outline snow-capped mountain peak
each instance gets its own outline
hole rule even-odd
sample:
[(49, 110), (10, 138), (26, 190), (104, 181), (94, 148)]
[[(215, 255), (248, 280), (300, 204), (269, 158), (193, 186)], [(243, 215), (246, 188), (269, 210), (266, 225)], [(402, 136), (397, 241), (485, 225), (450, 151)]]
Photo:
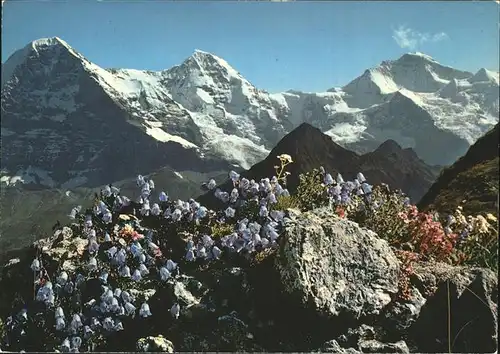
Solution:
[(437, 62), (434, 58), (429, 55), (425, 54), (426, 53), (418, 52), (418, 51), (411, 54), (418, 56), (419, 56), (431, 61)]
[(379, 67), (368, 69), (360, 76), (342, 88), (342, 90), (348, 94), (346, 101), (350, 107), (358, 107), (365, 108), (384, 102), (386, 95), (393, 93), (399, 90), (400, 88), (394, 81), (390, 72), (385, 66), (379, 66)]
[(434, 58), (429, 55), (419, 52), (410, 52), (402, 55), (397, 61), (417, 61), (417, 60), (430, 62), (440, 64)]
[(211, 53), (197, 49), (196, 48), (193, 55), (189, 58), (193, 58), (197, 62), (199, 66), (205, 69), (214, 68), (224, 71), (231, 77), (243, 78), (228, 62), (223, 59)]
[(56, 37), (41, 38), (33, 41), (31, 43), (32, 48), (36, 50), (37, 49), (41, 47), (50, 46), (62, 46), (68, 49), (69, 50), (73, 50), (69, 44), (67, 42), (56, 36)]
[(480, 82), (489, 82), (493, 83), (497, 85), (499, 84), (499, 73), (497, 72), (491, 71), (481, 67), (475, 75), (469, 79), (469, 82), (473, 83)]
[[(386, 102), (394, 92), (404, 89), (417, 93), (433, 93), (445, 87), (454, 80), (465, 80), (471, 78), (473, 74), (466, 71), (461, 71), (441, 64), (431, 57), (425, 54), (418, 52), (407, 53), (395, 60), (384, 61), (376, 67), (367, 70), (360, 76), (342, 88), (347, 94), (346, 101), (350, 107), (358, 107), (365, 108)], [(489, 77), (492, 75), (480, 74), (479, 80), (483, 80), (485, 76)]]
[(33, 70), (35, 66), (46, 74), (62, 64), (67, 65), (71, 62), (72, 64), (79, 63), (86, 60), (81, 54), (76, 51), (66, 42), (58, 37), (52, 37), (48, 38), (43, 38), (35, 40), (30, 43), (23, 48), (18, 50), (12, 54), (2, 66), (2, 87), (15, 75), (16, 71), (24, 65), (34, 65)]
[(214, 54), (202, 50), (196, 49), (192, 55), (190, 56), (179, 65), (175, 66), (170, 69), (166, 70), (167, 76), (171, 77), (184, 75), (190, 71), (196, 71), (198, 75), (205, 76), (215, 76), (214, 79), (216, 78), (220, 80), (229, 82), (231, 79), (236, 80), (246, 80), (241, 76), (237, 70), (236, 70), (223, 59)]
[(40, 52), (44, 52), (48, 49), (52, 50), (51, 57), (55, 60), (61, 52), (74, 52), (72, 48), (64, 41), (57, 37), (53, 37), (51, 38), (43, 38), (35, 40), (13, 53), (2, 66), (2, 73), (1, 84), (2, 86), (11, 79), (17, 69), (24, 64), (31, 58), (40, 58)]

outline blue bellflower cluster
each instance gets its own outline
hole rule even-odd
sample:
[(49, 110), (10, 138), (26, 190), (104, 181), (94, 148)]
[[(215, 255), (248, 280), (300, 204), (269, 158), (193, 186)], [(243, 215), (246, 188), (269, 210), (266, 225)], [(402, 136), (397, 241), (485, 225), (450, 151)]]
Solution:
[[(85, 256), (81, 258), (83, 266), (74, 271), (62, 270), (53, 275), (54, 285), (44, 273), (44, 266), (39, 258), (33, 260), (31, 268), (35, 276), (36, 294), (35, 300), (45, 305), (45, 311), (53, 313), (55, 334), (61, 341), (56, 350), (77, 352), (82, 348), (92, 348), (91, 343), (98, 337), (124, 329), (122, 319), (154, 316), (146, 300), (139, 302), (133, 294), (132, 288), (136, 289), (147, 280), (173, 284), (180, 273), (178, 262), (162, 257), (166, 240), (160, 237), (158, 232), (142, 227), (139, 219), (120, 212), (133, 204), (130, 199), (121, 195), (118, 188), (106, 185), (92, 210), (83, 211), (80, 205), (70, 211), (70, 218), (80, 221), (82, 235), (88, 240)], [(193, 234), (187, 239), (182, 262), (208, 262), (220, 260), (224, 253), (249, 255), (267, 249), (271, 250), (278, 247), (278, 241), (286, 219), (286, 211), (275, 209), (279, 198), (290, 194), (279, 177), (264, 178), (259, 181), (243, 178), (232, 170), (228, 175), (234, 186), (230, 192), (222, 191), (213, 179), (203, 185), (227, 205), (217, 212), (208, 209), (193, 199), (171, 201), (165, 192), (159, 192), (157, 201), (151, 200), (155, 186), (152, 180), (140, 175), (136, 179), (140, 194), (135, 208), (143, 218), (154, 218), (168, 225), (185, 223), (199, 225), (209, 220), (233, 226), (232, 231), (216, 239), (208, 233)], [(349, 203), (352, 195), (370, 197), (372, 188), (360, 172), (354, 181), (345, 182), (340, 174), (335, 179), (329, 174), (323, 173), (325, 187), (329, 194), (331, 203), (343, 205)], [(85, 283), (97, 278), (101, 285), (101, 295), (82, 304), (82, 288)], [(28, 320), (27, 309), (10, 321), (10, 328), (17, 326), (23, 330), (22, 324)], [(171, 304), (170, 314), (176, 320), (181, 314), (181, 306), (176, 302)], [(130, 286), (128, 290), (111, 286), (117, 282)], [(254, 207), (257, 212), (248, 214), (242, 212), (247, 207)], [(69, 298), (73, 305), (66, 308)]]

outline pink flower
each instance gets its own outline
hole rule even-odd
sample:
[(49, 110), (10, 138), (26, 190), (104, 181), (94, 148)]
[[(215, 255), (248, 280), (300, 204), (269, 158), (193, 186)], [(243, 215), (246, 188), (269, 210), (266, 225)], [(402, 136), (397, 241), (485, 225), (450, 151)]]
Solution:
[(131, 236), (132, 240), (135, 241), (140, 240), (144, 238), (144, 235), (141, 234), (136, 231), (134, 231)]
[(158, 258), (162, 256), (162, 253), (160, 249), (159, 248), (155, 248), (157, 249), (154, 249), (153, 253), (155, 257), (159, 257)]
[(345, 217), (345, 213), (344, 209), (343, 209), (339, 207), (337, 207), (336, 212), (339, 217), (343, 218)]

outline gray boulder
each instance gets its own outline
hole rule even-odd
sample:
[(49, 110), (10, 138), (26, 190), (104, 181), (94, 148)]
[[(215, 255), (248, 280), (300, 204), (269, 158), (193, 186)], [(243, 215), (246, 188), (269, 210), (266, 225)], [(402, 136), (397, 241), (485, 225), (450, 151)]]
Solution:
[(303, 213), (295, 214), (287, 224), (281, 247), (274, 263), (279, 272), (285, 293), (298, 297), (301, 303), (329, 318), (334, 318), (342, 314), (357, 320), (366, 316), (377, 315), (387, 306), (398, 291), (399, 262), (386, 241), (379, 238), (374, 232), (360, 227), (356, 223), (340, 218), (330, 208), (323, 208)]

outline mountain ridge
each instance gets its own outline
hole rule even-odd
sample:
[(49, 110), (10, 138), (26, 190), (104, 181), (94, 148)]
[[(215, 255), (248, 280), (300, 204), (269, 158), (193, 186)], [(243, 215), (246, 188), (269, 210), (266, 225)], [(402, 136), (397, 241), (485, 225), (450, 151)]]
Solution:
[[(241, 172), (242, 177), (258, 181), (262, 178), (275, 175), (274, 166), (278, 164), (277, 156), (288, 153), (294, 161), (285, 169), (291, 173), (287, 178), (287, 187), (291, 193), (295, 191), (299, 183), (299, 175), (321, 167), (334, 176), (338, 173), (342, 174), (345, 179), (354, 179), (358, 172), (362, 172), (371, 184), (385, 183), (406, 193), (414, 200), (419, 200), (435, 180), (440, 169), (427, 165), (409, 150), (402, 149), (397, 143), (389, 140), (381, 145), (381, 149), (362, 155), (350, 151), (337, 144), (318, 129), (307, 123), (303, 123), (284, 137), (273, 149), (266, 158), (249, 169)], [(211, 208), (216, 208), (221, 206), (219, 202), (213, 195), (213, 191), (210, 191), (198, 198), (198, 202)], [(218, 187), (223, 191), (231, 192), (232, 182), (228, 180)]]
[[(489, 131), (470, 147), (466, 154), (458, 159), (454, 164), (444, 169), (430, 188), (420, 201), (418, 207), (426, 209), (436, 209), (442, 212), (453, 212), (455, 208), (462, 204), (465, 213), (489, 213), (498, 214), (498, 194), (499, 172), (500, 128), (498, 123), (494, 128)], [(467, 202), (462, 203), (463, 199)]]
[[(104, 161), (96, 157), (102, 149), (114, 160), (123, 150), (103, 147), (90, 136), (100, 130), (106, 131), (102, 138), (119, 145), (120, 138), (108, 121), (128, 132), (128, 141), (143, 141), (143, 154), (162, 154), (162, 149), (175, 151), (176, 155), (196, 155), (195, 161), (211, 160), (247, 168), (262, 160), (282, 137), (304, 122), (319, 128), (341, 146), (360, 153), (372, 152), (384, 141), (392, 139), (404, 148), (412, 148), (418, 156), (431, 165), (451, 164), (488, 128), (498, 121), (498, 117), (491, 114), (498, 105), (497, 87), (486, 70), (475, 75), (476, 84), (468, 81), (474, 74), (444, 66), (424, 55), (406, 54), (396, 60), (382, 62), (378, 67), (366, 70), (372, 77), (375, 72), (384, 80), (392, 80), (391, 89), (383, 92), (341, 89), (320, 93), (306, 93), (294, 90), (272, 94), (257, 88), (224, 60), (213, 54), (198, 50), (180, 64), (161, 71), (147, 71), (128, 69), (104, 69), (91, 62), (62, 39), (56, 37), (34, 41), (12, 55), (2, 67), (2, 116), (2, 138), (10, 148), (1, 152), (4, 165), (1, 183), (14, 183), (29, 175), (31, 179), (47, 180), (45, 187), (68, 185), (83, 185), (97, 178), (96, 184), (101, 184), (106, 168)], [(161, 160), (143, 167), (147, 173), (178, 159)], [(467, 82), (445, 92), (446, 81), (433, 71), (443, 71), (442, 75), (454, 82)], [(434, 92), (414, 92), (404, 87), (424, 86), (431, 81)], [(56, 172), (74, 164), (73, 177)], [(426, 79), (418, 80), (411, 68), (424, 72)], [(67, 149), (68, 141), (77, 141), (78, 150)], [(28, 146), (33, 155), (29, 155), (21, 146)], [(47, 151), (44, 155), (37, 155), (36, 150)], [(343, 88), (360, 80), (361, 75)], [(124, 121), (133, 127), (123, 127)], [(71, 127), (81, 129), (77, 134)], [(66, 159), (59, 157), (65, 151)], [(151, 146), (162, 146), (160, 150)], [(438, 150), (444, 154), (434, 154)]]

